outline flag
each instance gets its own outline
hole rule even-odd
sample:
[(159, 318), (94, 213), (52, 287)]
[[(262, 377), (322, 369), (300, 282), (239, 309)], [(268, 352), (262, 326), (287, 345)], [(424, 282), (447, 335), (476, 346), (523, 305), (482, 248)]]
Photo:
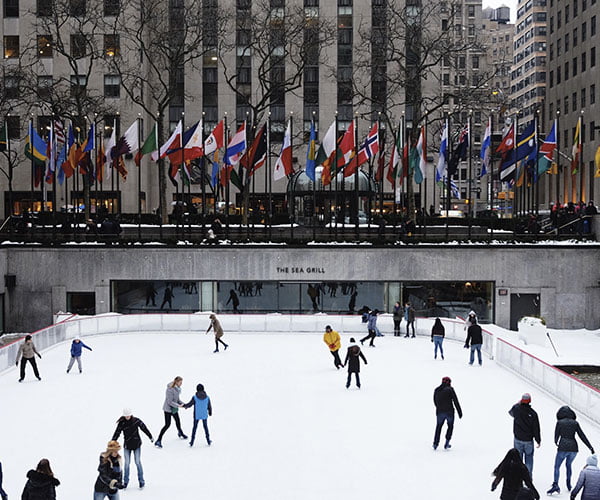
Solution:
[(306, 164), (306, 175), (311, 181), (315, 182), (316, 155), (317, 154), (316, 147), (316, 141), (317, 137), (315, 125), (314, 120), (311, 123), (309, 141), (307, 149)]
[(150, 154), (157, 157), (158, 153), (157, 128), (157, 124), (155, 123), (152, 130), (139, 150), (135, 157), (135, 163), (139, 166), (144, 155)]
[(25, 147), (25, 155), (32, 160), (34, 172), (33, 173), (35, 187), (39, 186), (43, 179), (45, 162), (47, 158), (46, 154), (47, 146), (46, 142), (42, 139), (34, 128), (32, 123), (30, 122), (28, 135), (27, 135)]
[(6, 122), (2, 122), (2, 126), (0, 129), (0, 152), (7, 151), (8, 149), (8, 136)]
[(116, 123), (114, 123), (112, 129), (111, 135), (108, 140), (106, 140), (104, 145), (105, 155), (105, 165), (107, 165), (106, 173), (105, 177), (101, 172), (100, 177), (106, 180), (110, 180), (112, 173), (112, 153), (114, 148), (116, 144)]
[(337, 155), (337, 167), (333, 173), (334, 174), (345, 167), (355, 155), (355, 131), (354, 120), (352, 120), (342, 138), (339, 145)]
[(202, 120), (199, 121), (183, 133), (183, 137), (182, 141), (183, 147), (183, 152), (181, 145), (168, 150), (167, 155), (172, 166), (179, 166), (182, 162), (187, 162), (202, 157), (204, 153), (203, 140), (203, 131)]
[(213, 158), (212, 164), (211, 181), (211, 187), (215, 188), (218, 182), (219, 169), (218, 154), (218, 150), (216, 150), (214, 155)]
[(599, 146), (595, 154), (595, 166), (596, 168), (594, 177), (596, 178), (600, 177), (600, 146)]
[(224, 122), (222, 119), (216, 126), (211, 133), (204, 143), (204, 154), (207, 155), (217, 150), (217, 149), (221, 149), (224, 145)]
[(321, 175), (323, 184), (326, 185), (330, 184), (331, 180), (331, 166), (332, 156), (335, 152), (337, 148), (336, 145), (336, 120), (333, 121), (325, 135), (318, 149), (315, 161), (319, 164), (323, 165), (323, 170)]
[(581, 136), (580, 132), (581, 122), (581, 116), (577, 122), (572, 150), (571, 175), (575, 175), (579, 169), (579, 161), (582, 149)]
[(377, 168), (375, 174), (375, 181), (380, 183), (383, 179), (384, 172), (385, 168), (385, 159), (384, 144), (381, 144), (378, 158), (377, 163)]
[(481, 145), (480, 157), (482, 161), (482, 165), (480, 173), (480, 178), (486, 175), (491, 161), (491, 150), (492, 120), (489, 116), (488, 122)]
[[(293, 162), (291, 140), (291, 119), (288, 123), (284, 136), (281, 151), (278, 159), (275, 165), (273, 176), (275, 181), (293, 173)], [(313, 162), (313, 168), (312, 179), (314, 182), (314, 159)], [(314, 154), (314, 142), (313, 144), (313, 156)], [(314, 128), (314, 123), (310, 126)]]
[(414, 180), (417, 184), (421, 184), (426, 177), (427, 156), (426, 145), (426, 137), (425, 126), (422, 126), (420, 132), (418, 141), (414, 150), (414, 154), (412, 158), (411, 167), (413, 171)]
[(550, 131), (548, 135), (542, 144), (540, 148), (538, 161), (537, 172), (538, 177), (542, 174), (550, 170), (553, 162), (554, 153), (556, 148), (556, 120), (555, 120)]
[(469, 125), (467, 124), (462, 130), (459, 135), (458, 140), (453, 149), (452, 154), (449, 160), (448, 165), (448, 176), (452, 177), (457, 171), (459, 163), (467, 159), (468, 149), (470, 138), (470, 134)]
[(136, 120), (127, 130), (123, 136), (119, 138), (115, 146), (115, 152), (113, 157), (115, 157), (127, 154), (132, 154), (139, 149), (138, 126), (138, 121)]
[(248, 176), (250, 176), (266, 163), (267, 153), (267, 127), (265, 123), (258, 131), (249, 149), (240, 161), (241, 165), (248, 170)]
[(401, 176), (402, 160), (401, 129), (400, 125), (397, 130), (395, 141), (392, 147), (388, 169), (386, 178), (394, 188), (396, 183), (396, 179)]
[(438, 161), (436, 169), (436, 182), (442, 179), (446, 176), (447, 169), (448, 153), (448, 121), (446, 120), (442, 133), (440, 145), (440, 149), (438, 157)]
[(89, 152), (95, 149), (96, 145), (95, 144), (95, 125), (96, 124), (92, 123), (88, 132), (88, 135), (86, 140), (82, 147), (83, 154), (84, 153)]
[(500, 168), (500, 181), (507, 182), (514, 179), (517, 161), (518, 162), (525, 159), (530, 155), (534, 148), (535, 144), (535, 121), (532, 121), (518, 137), (516, 144), (516, 148), (507, 151), (502, 160)]
[[(455, 180), (450, 179), (451, 191), (451, 196), (455, 198), (460, 200), (461, 198), (461, 194), (459, 189), (457, 185), (454, 181)], [(445, 179), (444, 179), (445, 181), (447, 180)]]
[(66, 146), (68, 150), (66, 159), (62, 166), (62, 170), (64, 171), (66, 177), (69, 178), (74, 174), (77, 164), (79, 160), (79, 146), (75, 140), (73, 128), (72, 124), (70, 124), (69, 127)]
[(103, 181), (104, 170), (104, 166), (106, 162), (106, 159), (104, 145), (101, 141), (96, 153), (96, 179), (99, 183)]
[(156, 161), (160, 158), (164, 158), (170, 150), (182, 147), (181, 146), (182, 123), (181, 119), (176, 126), (173, 132), (169, 138), (160, 148), (156, 154), (153, 153), (151, 156), (152, 160)]
[(496, 151), (498, 153), (504, 154), (514, 149), (514, 124), (511, 124), (510, 128), (504, 136)]
[(378, 123), (376, 122), (372, 127), (363, 144), (359, 150), (358, 155), (358, 166), (362, 165), (372, 158), (378, 153), (379, 149), (379, 144)]
[(246, 123), (245, 120), (238, 129), (236, 133), (230, 140), (227, 146), (226, 157), (225, 155), (224, 162), (228, 165), (236, 165), (239, 161), (245, 150), (247, 146), (246, 141)]

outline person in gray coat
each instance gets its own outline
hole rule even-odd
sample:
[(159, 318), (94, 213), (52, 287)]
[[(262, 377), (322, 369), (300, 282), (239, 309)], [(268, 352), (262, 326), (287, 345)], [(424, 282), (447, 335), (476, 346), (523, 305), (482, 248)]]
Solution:
[(165, 399), (163, 406), (165, 424), (161, 430), (157, 439), (154, 444), (157, 448), (162, 448), (162, 437), (171, 424), (171, 419), (172, 417), (175, 421), (178, 432), (178, 436), (183, 439), (187, 439), (187, 437), (182, 430), (180, 420), (178, 413), (179, 408), (183, 406), (184, 402), (180, 400), (181, 387), (183, 378), (178, 375), (173, 381), (169, 383), (166, 390)]
[(598, 500), (600, 497), (600, 470), (598, 467), (598, 461), (596, 455), (590, 455), (586, 461), (586, 465), (580, 474), (576, 485), (571, 494), (570, 499), (574, 500), (581, 489), (583, 489), (581, 500)]
[(37, 350), (33, 342), (31, 335), (26, 335), (25, 340), (19, 347), (16, 359), (16, 365), (18, 366), (21, 360), (19, 382), (23, 382), (25, 375), (25, 367), (27, 362), (31, 363), (35, 377), (39, 380), (41, 380), (35, 358), (36, 354), (41, 360), (41, 355)]

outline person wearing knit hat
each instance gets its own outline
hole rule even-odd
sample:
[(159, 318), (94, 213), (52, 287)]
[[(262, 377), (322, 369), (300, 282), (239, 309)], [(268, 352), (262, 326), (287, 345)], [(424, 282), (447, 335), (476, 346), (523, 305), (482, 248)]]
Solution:
[(82, 373), (82, 366), (81, 357), (83, 348), (93, 351), (91, 348), (81, 341), (79, 337), (75, 337), (72, 342), (70, 351), (71, 357), (70, 361), (67, 368), (66, 372), (69, 373), (75, 361), (77, 361), (79, 373)]
[(106, 498), (110, 500), (119, 500), (118, 490), (123, 488), (121, 469), (121, 457), (118, 452), (121, 448), (120, 444), (114, 440), (110, 440), (107, 445), (106, 451), (100, 454), (98, 470), (99, 475), (94, 486), (94, 500), (102, 500)]
[(197, 427), (199, 421), (202, 421), (207, 443), (210, 446), (212, 442), (210, 438), (208, 426), (207, 422), (208, 416), (212, 416), (212, 407), (210, 399), (204, 389), (203, 384), (198, 384), (196, 388), (197, 389), (196, 394), (192, 397), (188, 403), (182, 406), (187, 409), (194, 405), (194, 421), (190, 443), (189, 441), (190, 448), (194, 444)]
[(343, 366), (348, 365), (348, 375), (346, 384), (346, 388), (349, 388), (351, 381), (351, 377), (354, 372), (356, 381), (356, 386), (360, 389), (361, 386), (359, 374), (360, 370), (360, 360), (361, 358), (366, 366), (367, 361), (359, 346), (356, 343), (355, 338), (350, 338), (349, 346), (347, 350), (347, 354)]
[(463, 414), (456, 394), (454, 390), (451, 386), (451, 381), (450, 377), (446, 376), (442, 378), (442, 383), (434, 391), (433, 399), (436, 410), (436, 426), (434, 435), (433, 448), (434, 450), (438, 448), (441, 432), (444, 422), (447, 424), (446, 438), (444, 448), (447, 449), (451, 448), (450, 441), (452, 437), (454, 424), (454, 415), (455, 407), (460, 419)]
[(138, 477), (139, 487), (143, 488), (145, 484), (143, 469), (141, 462), (141, 449), (142, 441), (139, 432), (139, 430), (146, 434), (152, 444), (153, 440), (152, 435), (142, 420), (134, 416), (131, 408), (124, 408), (122, 415), (117, 421), (117, 426), (112, 438), (116, 442), (122, 431), (124, 438), (124, 478), (123, 485), (125, 489), (129, 482), (131, 453), (133, 452)]
[(534, 439), (538, 448), (541, 443), (541, 439), (539, 419), (537, 414), (530, 405), (532, 396), (528, 393), (524, 393), (518, 403), (514, 404), (509, 413), (513, 418), (513, 424), (514, 446), (520, 453), (532, 477), (533, 467)]
[(571, 493), (570, 498), (571, 500), (575, 500), (576, 497), (580, 490), (582, 490), (581, 500), (598, 500), (600, 497), (600, 470), (598, 467), (598, 460), (596, 454), (591, 454), (586, 461), (586, 465), (580, 473), (577, 483)]

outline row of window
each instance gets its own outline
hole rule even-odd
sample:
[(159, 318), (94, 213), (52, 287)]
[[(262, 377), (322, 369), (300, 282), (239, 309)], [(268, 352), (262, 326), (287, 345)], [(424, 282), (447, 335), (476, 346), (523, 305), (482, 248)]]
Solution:
[[(113, 74), (106, 74), (104, 77), (104, 97), (109, 98), (120, 98), (121, 94), (120, 92), (121, 84), (120, 76)], [(9, 99), (16, 99), (20, 97), (20, 83), (18, 78), (11, 76), (4, 76), (4, 85), (5, 97)], [(87, 77), (83, 75), (71, 75), (70, 79), (71, 85), (71, 94), (73, 97), (79, 95), (84, 95), (87, 87)], [(49, 96), (54, 82), (52, 76), (39, 75), (37, 81), (37, 93), (42, 98)]]
[[(578, 35), (578, 28), (574, 27), (571, 34), (567, 33), (564, 36), (564, 50), (566, 54), (570, 49), (570, 42), (572, 39), (572, 46), (577, 47), (579, 42)], [(592, 16), (590, 19), (589, 28), (589, 34), (591, 38), (597, 34), (597, 23), (596, 16)], [(587, 38), (588, 28), (588, 24), (587, 21), (581, 24), (581, 42), (585, 42)], [(556, 41), (556, 55), (560, 57), (562, 50), (562, 45), (563, 39), (559, 37)], [(552, 60), (554, 56), (554, 44), (550, 44), (550, 60)]]
[[(19, 0), (3, 0), (3, 14), (4, 18), (12, 18), (19, 17), (20, 13), (20, 7)], [(54, 4), (53, 0), (37, 0), (36, 5), (36, 15), (39, 17), (50, 17), (54, 10)], [(86, 0), (69, 0), (69, 12), (71, 17), (83, 17), (86, 13)], [(118, 15), (120, 10), (120, 0), (103, 0), (103, 13), (105, 17), (113, 17)]]
[[(557, 85), (561, 83), (564, 75), (564, 81), (568, 81), (570, 77), (575, 77), (578, 73), (579, 66), (581, 70), (580, 72), (583, 73), (587, 70), (587, 53), (583, 52), (579, 59), (579, 64), (578, 63), (578, 57), (574, 57), (571, 61), (566, 61), (562, 67), (557, 65), (555, 73), (552, 69), (549, 74), (549, 85), (551, 89), (554, 85), (554, 75), (556, 75), (556, 83)], [(589, 67), (592, 68), (596, 66), (596, 47), (591, 47), (589, 54)]]
[[(70, 37), (70, 57), (77, 59), (85, 57), (89, 54), (89, 45), (86, 36), (79, 34), (72, 34)], [(3, 36), (4, 58), (7, 59), (18, 58), (20, 55), (20, 37), (16, 35)], [(39, 58), (53, 58), (54, 47), (52, 35), (37, 35), (37, 53)], [(113, 34), (105, 34), (103, 37), (103, 51), (106, 57), (113, 57), (119, 55), (120, 51), (120, 42), (119, 35)]]
[[(564, 6), (564, 21), (565, 25), (569, 23), (571, 19), (571, 3), (566, 3)], [(558, 10), (556, 18), (556, 28), (559, 29), (562, 27), (563, 17), (562, 18), (563, 10)], [(572, 7), (573, 5), (573, 20), (577, 17), (579, 12), (578, 7), (578, 0), (573, 0)], [(554, 29), (554, 15), (550, 19), (550, 33), (553, 33)], [(582, 0), (582, 12), (587, 9), (587, 0)], [(591, 0), (590, 4), (592, 5), (596, 4), (596, 0)], [(551, 3), (551, 7), (553, 7), (554, 1), (552, 0)]]
[[(579, 102), (578, 100), (578, 92), (573, 92), (569, 99), (569, 96), (565, 96), (562, 101), (562, 108), (560, 99), (556, 101), (556, 110), (563, 114), (568, 114), (570, 110), (569, 103), (571, 103), (571, 110), (574, 112), (579, 112), (580, 108), (582, 110), (586, 109), (588, 102), (588, 93), (586, 87), (580, 89), (579, 94)], [(589, 88), (589, 105), (592, 105), (596, 103), (596, 85), (592, 84)], [(550, 102), (549, 107), (550, 117), (554, 114), (554, 104)], [(590, 138), (592, 138), (593, 130), (590, 130)], [(578, 108), (578, 104), (581, 106)]]

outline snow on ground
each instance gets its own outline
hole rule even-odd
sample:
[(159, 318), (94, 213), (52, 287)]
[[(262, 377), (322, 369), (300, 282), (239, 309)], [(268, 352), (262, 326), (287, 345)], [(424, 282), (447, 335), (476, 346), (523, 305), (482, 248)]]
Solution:
[[(102, 335), (83, 339), (95, 350), (83, 352), (84, 373), (65, 373), (70, 343), (60, 344), (42, 353), (40, 383), (28, 369), (25, 381), (19, 385), (16, 368), (0, 374), (2, 443), (0, 455), (4, 471), (4, 486), (10, 498), (17, 498), (25, 483), (25, 473), (45, 456), (62, 483), (58, 490), (58, 499), (77, 500), (91, 498), (99, 455), (111, 437), (123, 407), (130, 407), (148, 426), (156, 439), (163, 422), (162, 406), (166, 384), (179, 374), (184, 378), (182, 400), (189, 401), (198, 382), (204, 384), (215, 409), (209, 423), (213, 445), (207, 448), (200, 425), (196, 446), (190, 448), (187, 441), (178, 438), (173, 424), (163, 439), (164, 449), (157, 449), (143, 436), (142, 458), (147, 488), (138, 491), (134, 465), (129, 488), (121, 493), (121, 499), (299, 500), (304, 499), (474, 499), (499, 498), (499, 491), (490, 493), (491, 472), (512, 445), (512, 421), (507, 412), (523, 392), (531, 392), (542, 426), (542, 447), (535, 451), (534, 482), (541, 493), (551, 485), (555, 447), (552, 441), (556, 411), (562, 403), (487, 359), (482, 368), (467, 365), (468, 352), (458, 342), (445, 341), (446, 360), (433, 360), (433, 345), (428, 337), (409, 339), (386, 336), (376, 340), (377, 348), (363, 348), (369, 364), (361, 370), (362, 390), (344, 388), (346, 372), (337, 370), (320, 334), (226, 334), (229, 350), (213, 355), (212, 334), (141, 334)], [(431, 450), (435, 421), (432, 393), (443, 376), (450, 376), (465, 413), (461, 421), (457, 417), (451, 451)], [(582, 428), (595, 447), (600, 449), (600, 427), (580, 417)], [(588, 451), (582, 444), (574, 465), (575, 476), (584, 465)], [(191, 432), (192, 410), (181, 410), (184, 431)], [(349, 336), (342, 338), (344, 352)], [(562, 470), (561, 487), (566, 479)]]

